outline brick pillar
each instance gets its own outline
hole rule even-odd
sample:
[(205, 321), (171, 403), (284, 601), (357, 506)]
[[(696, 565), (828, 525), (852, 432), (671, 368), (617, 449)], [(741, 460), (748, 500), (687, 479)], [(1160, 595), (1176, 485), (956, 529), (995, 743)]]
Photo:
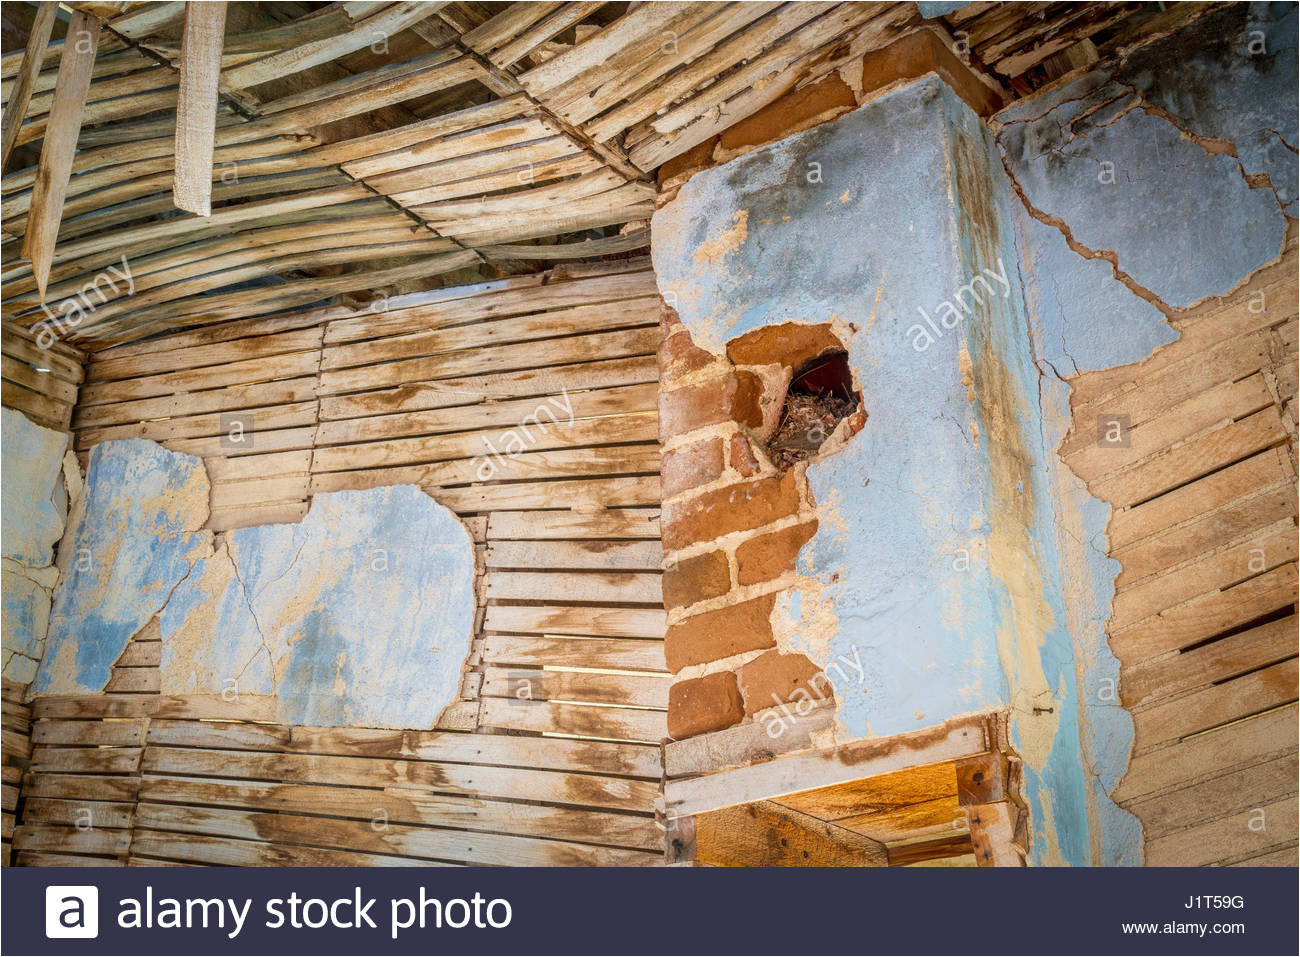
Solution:
[[(659, 413), (664, 505), (661, 522), (665, 559), (663, 594), (669, 622), (665, 648), (668, 667), (675, 675), (668, 706), (668, 733), (677, 740), (734, 726), (790, 699), (801, 690), (819, 699), (830, 695), (830, 682), (806, 656), (778, 649), (770, 619), (778, 593), (799, 581), (795, 568), (798, 551), (816, 533), (818, 521), (801, 462), (780, 473), (767, 458), (762, 439), (775, 427), (786, 388), (795, 369), (816, 355), (842, 347), (826, 326), (785, 325), (733, 342), (725, 358), (696, 347), (674, 310), (664, 305), (660, 313), (664, 337), (659, 353), (660, 377)], [(846, 436), (862, 427), (861, 412), (841, 424)]]

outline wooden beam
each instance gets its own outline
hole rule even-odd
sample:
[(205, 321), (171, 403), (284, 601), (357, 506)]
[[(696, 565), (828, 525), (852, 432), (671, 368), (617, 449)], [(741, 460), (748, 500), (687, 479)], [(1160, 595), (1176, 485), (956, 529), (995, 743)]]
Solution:
[(794, 810), (772, 801), (760, 801), (750, 804), (727, 808), (700, 815), (695, 819), (695, 859), (698, 863), (719, 866), (888, 866), (888, 854), (884, 845), (840, 826)]
[(993, 737), (988, 715), (955, 719), (930, 729), (883, 738), (866, 739), (815, 751), (804, 751), (714, 774), (668, 781), (665, 787), (666, 808), (670, 816), (687, 815), (866, 778), (914, 766), (950, 761), (982, 753), (990, 749)]
[(2, 152), (0, 152), (0, 167), (7, 164), (27, 111), (35, 81), (41, 70), (52, 28), (57, 16), (59, 3), (55, 2), (40, 2), (38, 7), (17, 77), (5, 107), (4, 116)]
[(186, 9), (181, 54), (175, 141), (175, 165), (172, 200), (177, 208), (203, 216), (210, 216), (212, 166), (218, 93), (226, 15), (226, 2), (188, 3)]
[(23, 256), (31, 261), (34, 274), (43, 303), (69, 179), (101, 29), (100, 21), (84, 12), (77, 11), (72, 14), (63, 50), (36, 180), (30, 220), (23, 241)]
[(1009, 800), (991, 804), (969, 805), (965, 808), (970, 828), (970, 837), (978, 866), (1015, 867), (1025, 867), (1023, 851), (1015, 843), (1014, 838), (1018, 809)]

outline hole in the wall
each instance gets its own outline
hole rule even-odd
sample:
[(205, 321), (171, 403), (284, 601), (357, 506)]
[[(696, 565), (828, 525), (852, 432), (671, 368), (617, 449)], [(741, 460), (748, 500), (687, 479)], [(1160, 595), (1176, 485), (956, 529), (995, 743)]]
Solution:
[(769, 458), (778, 470), (785, 471), (793, 465), (816, 455), (834, 432), (841, 421), (859, 411), (862, 397), (853, 387), (853, 378), (846, 351), (836, 351), (824, 354), (808, 361), (795, 372), (787, 389), (777, 426), (767, 444)]

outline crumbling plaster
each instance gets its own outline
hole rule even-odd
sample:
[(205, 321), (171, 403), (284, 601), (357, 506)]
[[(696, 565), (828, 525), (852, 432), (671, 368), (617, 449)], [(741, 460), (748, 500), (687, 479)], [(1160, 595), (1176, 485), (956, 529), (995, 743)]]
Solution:
[(102, 691), (128, 642), (157, 615), (162, 644), (161, 691), (165, 694), (267, 695), (276, 697), (278, 720), (288, 724), (431, 729), (444, 709), (456, 699), (474, 629), (474, 551), (470, 533), (455, 515), (412, 485), (318, 494), (301, 523), (249, 527), (214, 536), (207, 529), (209, 484), (203, 461), (139, 439), (102, 443), (93, 449), (85, 487), (59, 551), (60, 580), (54, 595), (48, 643), (32, 692), (39, 694), (88, 694)]
[(442, 710), (455, 699), (474, 632), (474, 567), (472, 538), (454, 514), (411, 485), (317, 495), (301, 523), (251, 527), (230, 532), (211, 557), (201, 560), (161, 612), (163, 693), (244, 693), (277, 696), (279, 721), (289, 724), (407, 728), (432, 728)]
[(49, 623), (52, 592), (59, 573), (54, 566), (54, 545), (62, 536), (67, 516), (67, 499), (62, 472), (69, 434), (36, 425), (15, 409), (2, 409), (4, 470), (3, 495), (0, 511), (3, 515), (3, 565), (2, 569), (4, 677), (26, 685), (34, 678), (43, 650)]

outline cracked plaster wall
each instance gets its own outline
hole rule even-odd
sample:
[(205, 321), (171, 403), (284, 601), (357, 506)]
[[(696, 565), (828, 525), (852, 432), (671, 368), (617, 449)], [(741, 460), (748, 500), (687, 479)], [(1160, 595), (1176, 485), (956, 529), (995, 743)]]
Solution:
[[(411, 485), (316, 495), (307, 516), (298, 524), (251, 527), (230, 532), (211, 557), (201, 560), (162, 611), (162, 692), (175, 694), (231, 691), (278, 697), (278, 721), (289, 724), (429, 729), (456, 696), (474, 628), (473, 547), (469, 532), (451, 512)], [(217, 647), (208, 640), (213, 633), (223, 636)]]
[(132, 637), (157, 615), (162, 639), (161, 690), (163, 694), (247, 694), (276, 696), (278, 719), (283, 723), (429, 729), (457, 695), (474, 628), (473, 540), (455, 515), (412, 485), (317, 495), (301, 523), (243, 528), (215, 537), (206, 529), (210, 486), (202, 461), (137, 439), (101, 443), (92, 451), (85, 492), (74, 509), (59, 554), (60, 580), (53, 599), (48, 645), (32, 690), (38, 694), (85, 694), (103, 691), (113, 666)]
[(3, 517), (3, 566), (2, 570), (4, 677), (23, 684), (32, 682), (43, 652), (49, 621), (52, 592), (59, 573), (54, 565), (54, 546), (63, 533), (67, 516), (67, 498), (62, 473), (69, 434), (39, 426), (17, 411), (5, 408), (0, 413), (3, 418), (3, 501), (0, 507)]

